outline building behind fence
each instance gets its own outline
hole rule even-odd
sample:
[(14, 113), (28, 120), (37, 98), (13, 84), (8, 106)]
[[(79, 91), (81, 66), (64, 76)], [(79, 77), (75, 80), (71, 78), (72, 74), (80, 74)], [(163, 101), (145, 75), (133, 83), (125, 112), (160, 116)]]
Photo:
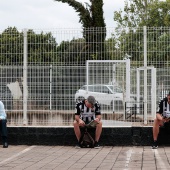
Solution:
[[(1, 99), (4, 103), (7, 111), (9, 125), (38, 125), (61, 126), (66, 125), (71, 126), (74, 118), (74, 110), (75, 102), (83, 98), (89, 93), (95, 95), (101, 105), (103, 120), (105, 126), (114, 126), (133, 125), (133, 122), (139, 122), (147, 124), (152, 123), (155, 116), (156, 108), (158, 103), (161, 98), (165, 97), (169, 89), (169, 73), (170, 37), (170, 28), (149, 28), (144, 27), (140, 28), (131, 28), (125, 29), (121, 28), (116, 32), (114, 28), (103, 29), (99, 28), (85, 30), (87, 34), (84, 34), (82, 29), (65, 29), (43, 30), (31, 30), (27, 29), (19, 30), (15, 28), (8, 28), (0, 33), (0, 81)], [(100, 37), (106, 34), (106, 38), (104, 42), (100, 42)], [(127, 62), (130, 62), (130, 69), (127, 68)], [(112, 87), (115, 91), (109, 91)], [(116, 96), (119, 93), (122, 97)]]

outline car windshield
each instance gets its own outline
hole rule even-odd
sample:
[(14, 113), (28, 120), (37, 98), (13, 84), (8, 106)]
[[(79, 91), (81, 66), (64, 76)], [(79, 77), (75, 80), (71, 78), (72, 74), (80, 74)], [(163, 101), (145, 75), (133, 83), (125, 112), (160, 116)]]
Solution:
[[(114, 92), (119, 93), (123, 93), (123, 90), (119, 87), (111, 85), (108, 87)], [(114, 91), (113, 89), (114, 87)]]

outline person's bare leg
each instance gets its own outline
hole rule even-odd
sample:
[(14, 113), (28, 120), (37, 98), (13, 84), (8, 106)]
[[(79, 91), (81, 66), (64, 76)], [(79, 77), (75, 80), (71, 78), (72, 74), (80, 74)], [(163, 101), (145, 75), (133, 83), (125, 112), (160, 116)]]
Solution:
[(154, 141), (157, 141), (157, 139), (159, 132), (159, 126), (162, 125), (162, 121), (157, 119), (157, 117), (154, 121), (153, 130), (153, 137)]
[(78, 122), (76, 121), (74, 121), (73, 126), (74, 126), (74, 130), (77, 140), (79, 141), (81, 137), (81, 133)]
[(98, 122), (100, 123), (98, 125), (97, 123), (95, 136), (95, 141), (98, 142), (101, 135), (102, 129), (102, 122)]

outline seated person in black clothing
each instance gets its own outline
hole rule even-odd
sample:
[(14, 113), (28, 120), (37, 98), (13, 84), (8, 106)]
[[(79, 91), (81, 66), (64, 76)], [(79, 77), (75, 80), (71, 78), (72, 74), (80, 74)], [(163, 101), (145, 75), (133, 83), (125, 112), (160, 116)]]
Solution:
[(159, 108), (156, 114), (156, 117), (154, 121), (153, 128), (153, 138), (154, 142), (152, 146), (152, 149), (157, 149), (158, 147), (157, 140), (159, 132), (159, 127), (164, 125), (165, 123), (169, 123), (170, 119), (167, 115), (169, 114), (170, 116), (170, 93), (168, 93), (167, 96), (168, 97), (166, 97), (162, 100), (161, 101), (159, 104)]
[(76, 148), (80, 148), (81, 146), (79, 142), (80, 142), (81, 134), (80, 127), (84, 127), (85, 125), (86, 124), (93, 120), (97, 122), (95, 136), (95, 141), (94, 148), (100, 148), (99, 144), (99, 140), (102, 130), (101, 114), (100, 110), (100, 106), (98, 102), (97, 102), (93, 96), (89, 96), (88, 98), (77, 103), (76, 102), (75, 119), (73, 124), (74, 126), (74, 130), (78, 141), (78, 145), (77, 143)]

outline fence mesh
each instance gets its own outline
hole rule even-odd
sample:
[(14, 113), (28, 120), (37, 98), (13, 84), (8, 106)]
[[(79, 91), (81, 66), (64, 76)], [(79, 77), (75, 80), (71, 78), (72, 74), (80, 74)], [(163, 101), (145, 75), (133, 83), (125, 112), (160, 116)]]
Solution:
[[(105, 126), (124, 125), (132, 125), (134, 121), (143, 123), (144, 107), (143, 108), (144, 83), (144, 73), (141, 69), (139, 76), (141, 86), (137, 87), (137, 69), (144, 67), (144, 28), (120, 28), (116, 30), (113, 28), (95, 28), (83, 30), (81, 29), (64, 29), (42, 30), (34, 30), (30, 29), (18, 30), (10, 27), (0, 32), (0, 81), (1, 99), (4, 103), (8, 116), (8, 121), (9, 125), (23, 125), (23, 109), (24, 87), (29, 95), (25, 94), (27, 98), (27, 110), (26, 110), (28, 125), (56, 125), (54, 126), (72, 125), (74, 117), (74, 108), (76, 100), (76, 94), (83, 86), (87, 84), (86, 79), (86, 60), (123, 60), (130, 59), (130, 92), (132, 100), (123, 100), (122, 107), (122, 115), (111, 112), (111, 106), (102, 104), (103, 120)], [(147, 28), (147, 66), (156, 68), (156, 105), (161, 98), (165, 97), (167, 92), (170, 90), (169, 85), (169, 68), (170, 62), (169, 58), (170, 54), (170, 28)], [(92, 65), (90, 73), (93, 77), (90, 82), (90, 85), (99, 84), (111, 85), (114, 77), (110, 76), (113, 72), (113, 66), (104, 66), (99, 64), (97, 65)], [(154, 76), (148, 68), (147, 79), (148, 86), (147, 89), (147, 108), (148, 124), (153, 121), (155, 113), (152, 113), (152, 76)], [(116, 66), (116, 71), (117, 75), (116, 80), (117, 86), (122, 89), (122, 93), (125, 93), (125, 80), (126, 70), (121, 66)], [(23, 63), (26, 62), (27, 80), (26, 88), (23, 84), (24, 79), (23, 74), (25, 68)], [(140, 101), (137, 101), (137, 89), (140, 88)], [(125, 105), (129, 103), (135, 106), (129, 110)], [(95, 78), (100, 74), (101, 78)], [(102, 99), (107, 100), (107, 96)], [(108, 71), (104, 69), (108, 67)], [(24, 54), (26, 57), (24, 60)]]

